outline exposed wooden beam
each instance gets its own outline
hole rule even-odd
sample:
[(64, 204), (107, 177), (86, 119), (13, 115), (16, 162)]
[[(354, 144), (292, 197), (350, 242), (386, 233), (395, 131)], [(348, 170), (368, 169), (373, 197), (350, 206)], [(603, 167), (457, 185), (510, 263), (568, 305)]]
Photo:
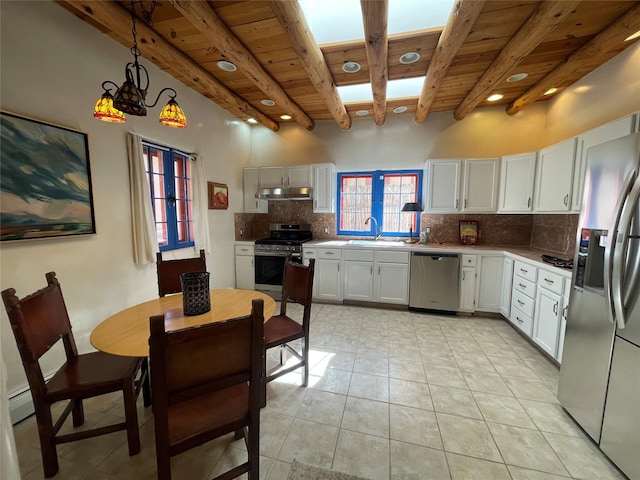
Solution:
[[(139, 50), (144, 57), (158, 63), (169, 70), (189, 79), (221, 103), (226, 103), (248, 116), (253, 118), (266, 127), (274, 131), (279, 131), (279, 124), (255, 108), (229, 89), (145, 24), (141, 21), (136, 23)], [(63, 3), (82, 13), (122, 38), (130, 37), (131, 15), (129, 11), (115, 2), (91, 0), (77, 1), (60, 0), (59, 3)]]
[(573, 11), (580, 1), (576, 0), (545, 0), (540, 3), (534, 12), (510, 40), (498, 56), (454, 111), (455, 120), (461, 120), (486, 98), (487, 94), (529, 53)]
[(263, 93), (291, 115), (300, 124), (308, 130), (313, 130), (314, 122), (285, 92), (282, 88), (264, 69), (253, 55), (231, 31), (210, 6), (207, 2), (200, 2), (189, 0), (170, 0), (174, 7), (211, 42), (214, 47), (220, 51), (244, 73)]
[(486, 0), (458, 0), (454, 6), (445, 26), (439, 38), (438, 43), (431, 58), (419, 100), (415, 116), (415, 121), (421, 123), (425, 121), (441, 84), (445, 77), (449, 67), (481, 12)]
[(297, 1), (285, 0), (267, 0), (284, 31), (288, 35), (293, 48), (300, 59), (312, 83), (325, 102), (332, 116), (343, 131), (351, 128), (351, 120), (340, 97), (327, 64), (321, 51), (314, 39), (307, 24), (302, 11)]
[(387, 60), (388, 46), (387, 28), (388, 18), (388, 0), (361, 0), (361, 7), (364, 27), (366, 52), (373, 98), (373, 107), (375, 124), (379, 126), (384, 124), (386, 113), (386, 96), (388, 76), (388, 64)]
[(559, 85), (567, 79), (575, 79), (575, 72), (583, 70), (587, 65), (589, 71), (603, 63), (603, 56), (607, 56), (609, 51), (620, 46), (626, 38), (640, 29), (640, 3), (632, 8), (575, 52), (517, 99), (507, 106), (506, 113), (512, 116), (528, 105), (535, 102), (551, 88)]

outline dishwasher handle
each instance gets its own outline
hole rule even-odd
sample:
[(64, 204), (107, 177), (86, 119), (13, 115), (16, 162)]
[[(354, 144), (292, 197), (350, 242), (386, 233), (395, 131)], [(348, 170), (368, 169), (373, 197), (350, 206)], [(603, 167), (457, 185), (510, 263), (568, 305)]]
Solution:
[(459, 254), (453, 253), (443, 253), (423, 252), (412, 252), (412, 256), (423, 257), (428, 257), (432, 260), (437, 261), (441, 260), (444, 258), (459, 258)]

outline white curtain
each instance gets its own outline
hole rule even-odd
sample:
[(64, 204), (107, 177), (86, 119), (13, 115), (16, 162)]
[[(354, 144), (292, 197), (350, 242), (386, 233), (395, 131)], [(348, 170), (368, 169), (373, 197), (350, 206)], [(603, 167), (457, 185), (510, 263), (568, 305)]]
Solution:
[(202, 157), (196, 154), (191, 155), (192, 165), (193, 214), (194, 234), (194, 240), (196, 251), (204, 249), (206, 254), (211, 254), (210, 247), (210, 240), (208, 216), (208, 187)]
[(130, 183), (134, 262), (138, 264), (156, 263), (155, 255), (159, 250), (151, 200), (151, 195), (144, 164), (142, 140), (140, 136), (132, 133), (127, 133), (127, 147), (129, 162), (129, 175)]

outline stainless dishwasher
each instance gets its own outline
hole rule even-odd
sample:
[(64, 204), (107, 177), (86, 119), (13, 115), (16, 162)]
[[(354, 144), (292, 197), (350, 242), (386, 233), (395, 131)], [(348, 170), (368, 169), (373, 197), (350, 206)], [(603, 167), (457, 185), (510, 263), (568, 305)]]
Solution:
[(459, 255), (450, 253), (416, 252), (412, 252), (410, 270), (409, 308), (413, 308), (455, 312), (459, 309)]

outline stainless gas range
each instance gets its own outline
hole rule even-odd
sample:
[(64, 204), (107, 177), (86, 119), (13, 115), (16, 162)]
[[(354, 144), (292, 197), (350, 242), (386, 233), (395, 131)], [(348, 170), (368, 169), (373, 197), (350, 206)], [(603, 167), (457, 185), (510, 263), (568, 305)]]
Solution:
[(270, 224), (270, 236), (255, 241), (255, 289), (279, 298), (282, 288), (282, 278), (286, 257), (291, 256), (293, 262), (302, 263), (302, 244), (312, 239), (311, 227), (307, 224), (289, 223), (285, 224)]

